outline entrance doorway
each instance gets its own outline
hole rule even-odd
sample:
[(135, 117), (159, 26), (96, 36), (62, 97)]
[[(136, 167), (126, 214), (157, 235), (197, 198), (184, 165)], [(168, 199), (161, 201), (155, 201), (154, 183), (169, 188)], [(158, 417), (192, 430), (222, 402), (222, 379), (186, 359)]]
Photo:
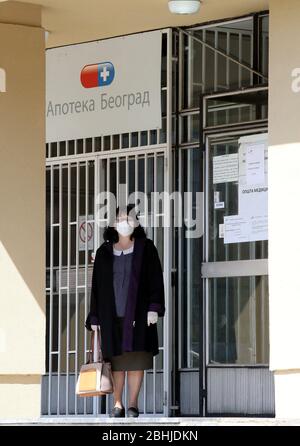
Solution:
[[(243, 92), (239, 91), (221, 95), (210, 95), (203, 97), (203, 133), (204, 163), (205, 227), (201, 273), (203, 284), (203, 361), (200, 370), (200, 379), (203, 390), (202, 397), (203, 411), (206, 416), (232, 415), (241, 416), (245, 415), (274, 416), (274, 388), (273, 375), (269, 370), (269, 316), (268, 293), (268, 244), (267, 235), (257, 236), (251, 232), (243, 237), (239, 234), (240, 228), (236, 223), (237, 233), (231, 239), (224, 235), (224, 223), (230, 228), (227, 217), (235, 218), (241, 214), (241, 189), (239, 184), (241, 176), (241, 159), (244, 164), (246, 158), (241, 155), (242, 143), (245, 139), (254, 141), (267, 138), (267, 123), (264, 109), (267, 105), (264, 87)], [(263, 159), (264, 178), (267, 186), (268, 159), (266, 146), (261, 147)], [(255, 211), (263, 204), (249, 201), (249, 206), (254, 206)], [(258, 230), (263, 232), (265, 221)]]

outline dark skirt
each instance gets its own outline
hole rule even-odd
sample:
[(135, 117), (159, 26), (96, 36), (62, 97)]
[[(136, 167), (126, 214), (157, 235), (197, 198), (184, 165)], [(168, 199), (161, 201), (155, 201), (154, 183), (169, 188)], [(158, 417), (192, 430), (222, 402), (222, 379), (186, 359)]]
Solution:
[[(152, 369), (153, 367), (153, 353), (145, 351), (136, 351), (132, 352), (125, 352), (121, 355), (114, 356), (110, 358), (112, 366), (112, 371), (134, 371)], [(118, 316), (117, 321), (117, 325), (116, 329), (119, 330), (121, 340), (122, 339), (123, 325), (123, 318)]]

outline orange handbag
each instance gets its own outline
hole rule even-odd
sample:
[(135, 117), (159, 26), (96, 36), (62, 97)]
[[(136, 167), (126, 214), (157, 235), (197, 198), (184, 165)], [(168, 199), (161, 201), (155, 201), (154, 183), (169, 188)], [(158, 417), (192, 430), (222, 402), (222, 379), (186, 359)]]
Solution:
[[(76, 394), (81, 397), (101, 396), (113, 393), (114, 387), (111, 367), (111, 363), (104, 361), (101, 348), (101, 335), (99, 327), (96, 331), (92, 331), (91, 336), (91, 345), (97, 346), (97, 358), (92, 361), (92, 355), (93, 349), (90, 347), (88, 362), (81, 367), (76, 386)], [(96, 335), (96, 343), (94, 338)]]

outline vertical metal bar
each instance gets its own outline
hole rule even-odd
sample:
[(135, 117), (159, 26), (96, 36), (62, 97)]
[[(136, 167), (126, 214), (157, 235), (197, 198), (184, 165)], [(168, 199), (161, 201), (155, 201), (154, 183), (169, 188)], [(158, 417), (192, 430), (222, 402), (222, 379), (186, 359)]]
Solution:
[[(100, 180), (100, 165), (101, 159), (98, 154), (93, 160), (94, 170), (94, 189), (93, 212), (93, 222), (94, 220), (93, 229), (93, 242), (94, 240), (93, 249), (94, 256), (99, 245), (99, 235), (100, 227), (97, 216), (98, 216), (98, 206), (100, 206), (100, 203), (98, 195), (102, 190), (101, 189), (100, 182), (102, 178)], [(85, 321), (87, 317), (87, 306), (88, 296), (85, 300)], [(102, 398), (108, 398), (106, 397), (99, 397), (97, 405), (97, 413), (98, 415), (99, 404), (101, 404)], [(85, 353), (87, 349), (87, 334), (85, 329)], [(91, 267), (93, 270), (93, 263)]]
[[(242, 39), (243, 35), (240, 31), (238, 34), (238, 52), (239, 54), (238, 59), (240, 62), (243, 61), (242, 46)], [(242, 85), (242, 69), (241, 65), (238, 65), (238, 83), (240, 89)], [(240, 110), (240, 107), (239, 108)]]
[(251, 364), (256, 364), (256, 297), (257, 299), (256, 293), (255, 280), (255, 276), (251, 276), (249, 277), (250, 287), (250, 329), (251, 335), (252, 351)]
[(149, 208), (148, 203), (148, 156), (145, 152), (144, 159), (145, 172), (144, 179), (144, 188), (145, 198), (144, 217), (144, 225), (147, 231), (148, 225), (148, 212)]
[(267, 276), (261, 276), (259, 281), (260, 285), (260, 293), (259, 298), (261, 301), (261, 309), (262, 307), (261, 314), (261, 323), (262, 327), (261, 332), (261, 359), (262, 363), (263, 363), (267, 362), (265, 354), (266, 354), (265, 349), (266, 329), (265, 323), (266, 311), (265, 304), (266, 306), (265, 284), (265, 280), (267, 280)]
[[(217, 290), (217, 278), (212, 278), (214, 279), (210, 279), (211, 283), (211, 286), (213, 286), (213, 300), (214, 304), (213, 309), (213, 345), (214, 357), (214, 361), (217, 361), (217, 325), (218, 327), (217, 320), (218, 307)], [(210, 295), (211, 293), (211, 287), (210, 289)]]
[(135, 196), (134, 197), (136, 202), (137, 197), (136, 194), (137, 189), (138, 191), (138, 158), (136, 154), (135, 156), (135, 185), (134, 190), (135, 192)]
[[(213, 260), (214, 262), (218, 260), (217, 257), (217, 251), (218, 253), (217, 246), (218, 239), (219, 238), (215, 237), (213, 239)], [(213, 203), (213, 230), (218, 230), (217, 225), (217, 212)], [(213, 152), (211, 161), (213, 162), (213, 158), (216, 156), (218, 156), (218, 145), (211, 145), (211, 151)], [(212, 192), (214, 191), (214, 187), (213, 183), (208, 183), (210, 184), (212, 188)], [(211, 163), (208, 164), (211, 165)]]
[[(128, 402), (128, 376), (126, 372), (125, 377), (125, 385), (123, 391), (125, 403), (126, 408), (127, 408)], [(128, 158), (126, 155), (125, 162), (125, 171), (126, 191), (126, 197), (125, 201), (127, 204), (128, 190), (128, 179), (127, 175), (128, 163)], [(119, 170), (118, 168), (117, 179), (117, 191), (119, 188), (119, 183), (120, 185), (119, 176)], [(116, 161), (119, 167), (120, 159), (120, 158), (119, 155), (116, 159)], [(137, 190), (137, 183), (135, 183), (135, 190)], [(136, 182), (137, 180), (137, 174), (136, 176)], [(137, 167), (137, 162), (136, 165)]]
[[(254, 36), (254, 32), (252, 32), (251, 35), (251, 41), (250, 46), (251, 44), (250, 51), (250, 59), (251, 57), (250, 63), (251, 68), (255, 67), (254, 66), (254, 61), (252, 56), (254, 53), (254, 38), (256, 38), (256, 36)], [(250, 72), (250, 84), (253, 85), (253, 82), (254, 74), (251, 70)], [(253, 18), (252, 17), (253, 29), (254, 27), (255, 19)], [(263, 74), (265, 74), (264, 71)]]
[[(225, 297), (226, 307), (225, 305), (226, 325), (226, 361), (228, 361), (229, 355), (229, 325), (230, 317), (229, 312), (230, 314), (229, 301), (229, 281), (235, 279), (229, 278), (225, 278), (226, 288)], [(225, 203), (229, 203), (229, 184), (230, 183), (226, 182), (225, 187)], [(229, 261), (229, 248), (228, 243), (225, 247), (225, 261)], [(225, 142), (225, 152), (227, 156), (229, 153), (229, 144)]]
[(67, 178), (68, 182), (67, 187), (67, 353), (66, 362), (67, 360), (66, 367), (66, 415), (69, 415), (69, 368), (70, 352), (69, 354), (70, 346), (70, 182), (71, 184), (70, 177), (70, 161), (67, 164), (67, 172), (68, 176)]
[(188, 99), (187, 106), (188, 108), (191, 107), (192, 90), (193, 82), (193, 67), (192, 63), (193, 57), (192, 58), (193, 53), (193, 49), (194, 41), (191, 36), (188, 36), (188, 96), (187, 101)]
[[(206, 80), (206, 71), (205, 73), (206, 65), (206, 45), (202, 45), (202, 84), (202, 94), (204, 94), (206, 90), (206, 84), (205, 86)], [(206, 30), (204, 29), (203, 28), (202, 33), (203, 41), (206, 42)]]
[[(155, 199), (153, 205), (153, 240), (156, 245), (157, 239), (157, 198), (155, 194)], [(154, 182), (154, 192), (158, 193), (157, 192), (157, 154), (155, 151), (154, 156), (154, 170), (153, 174), (154, 178), (153, 184)]]
[[(218, 87), (218, 54), (215, 50), (214, 52), (214, 91), (217, 91)], [(216, 30), (214, 30), (215, 38), (214, 37), (214, 42), (215, 48), (218, 48), (218, 31)]]
[[(144, 178), (144, 191), (145, 195), (144, 214), (144, 225), (147, 232), (148, 224), (148, 193), (147, 195), (148, 189), (148, 158), (147, 154), (145, 154), (144, 171), (145, 171)], [(143, 387), (143, 407), (144, 405), (143, 411), (145, 415), (147, 411), (146, 401), (147, 395), (147, 378), (148, 374), (146, 370), (144, 370), (144, 377), (143, 382), (144, 386)]]
[(236, 323), (237, 329), (236, 337), (237, 341), (236, 343), (237, 349), (237, 359), (238, 361), (241, 356), (241, 323), (240, 319), (241, 311), (241, 279), (240, 277), (236, 277), (237, 283), (237, 325)]
[(183, 34), (180, 29), (179, 31), (178, 44), (178, 64), (179, 90), (177, 91), (178, 97), (178, 106), (180, 111), (182, 108), (183, 100), (182, 102), (183, 92), (183, 87), (184, 83), (183, 78), (183, 63), (184, 45), (183, 38), (184, 38)]
[[(241, 277), (236, 277), (237, 283), (237, 324), (236, 322), (237, 330), (236, 336), (237, 342), (236, 341), (237, 357), (237, 362), (241, 356), (242, 351), (241, 350), (241, 323), (240, 318), (242, 306), (241, 305), (241, 291), (242, 281)], [(241, 245), (242, 244), (238, 243), (237, 248), (238, 252), (237, 259), (241, 260), (242, 256), (241, 255)], [(238, 153), (238, 157), (239, 155), (239, 145), (237, 151)], [(228, 249), (227, 248), (226, 253), (228, 253)], [(239, 107), (239, 111), (240, 113), (240, 109)]]
[[(186, 288), (187, 302), (187, 316), (186, 314), (187, 319), (186, 323), (187, 331), (187, 367), (190, 368), (191, 366), (191, 318), (191, 278), (192, 280), (191, 273), (191, 241), (190, 237), (187, 241), (187, 272), (186, 270), (187, 277), (186, 284), (187, 290)], [(188, 192), (192, 191), (191, 190), (191, 150), (187, 149), (187, 176)], [(189, 216), (190, 210), (189, 206), (191, 205), (189, 198), (189, 194), (187, 199), (188, 203), (188, 209), (187, 211)]]
[[(216, 361), (217, 353), (217, 334), (218, 336), (217, 329), (218, 326), (217, 321), (218, 308), (217, 283), (217, 278), (212, 280), (213, 294), (213, 341), (214, 361)], [(213, 163), (213, 158), (218, 155), (218, 145), (209, 144), (211, 145), (209, 147), (208, 170), (212, 160)], [(217, 261), (217, 238), (214, 237), (213, 242), (213, 261)], [(217, 218), (215, 209), (214, 204), (210, 203), (210, 206), (213, 206), (213, 227), (215, 231), (217, 223)], [(211, 186), (213, 190), (213, 183), (209, 180), (208, 187), (208, 194), (207, 199), (209, 203), (210, 191)], [(207, 225), (208, 231), (210, 231), (210, 225)], [(211, 293), (211, 287), (210, 290)]]
[(93, 202), (94, 207), (93, 211), (94, 219), (94, 246), (93, 248), (94, 254), (99, 245), (100, 235), (99, 230), (100, 230), (98, 218), (97, 218), (100, 205), (99, 197), (99, 193), (102, 192), (102, 171), (100, 174), (100, 162), (102, 162), (100, 156), (96, 156), (94, 160), (94, 204)]
[[(111, 157), (107, 158), (106, 165), (107, 172), (106, 173), (106, 191), (110, 192), (110, 162), (111, 158), (109, 158)], [(108, 218), (111, 217), (110, 212), (111, 200), (110, 193), (109, 193), (107, 197), (108, 213), (109, 211)], [(109, 408), (109, 397), (107, 394), (106, 399), (106, 415), (108, 414)], [(103, 160), (100, 161), (100, 157), (98, 162), (102, 162), (101, 163), (101, 175), (103, 172), (102, 166)], [(100, 180), (98, 183), (97, 190), (101, 188), (100, 184)], [(100, 179), (100, 168), (99, 170), (99, 181)], [(120, 136), (120, 143), (122, 142)]]
[(59, 267), (58, 271), (59, 277), (58, 293), (59, 297), (58, 312), (59, 317), (58, 324), (58, 364), (57, 385), (58, 383), (57, 390), (58, 388), (57, 395), (57, 414), (60, 415), (60, 391), (61, 369), (61, 335), (62, 325), (61, 321), (62, 317), (62, 308), (61, 285), (61, 268), (62, 258), (61, 260), (62, 252), (62, 166), (60, 163), (59, 168), (59, 223), (58, 227), (59, 233)]
[[(153, 382), (153, 414), (157, 413), (156, 412), (156, 358), (154, 355), (153, 362), (153, 376), (152, 374)], [(155, 246), (157, 242), (157, 196), (155, 196), (155, 199), (153, 205), (153, 219), (154, 223), (153, 234), (153, 239)], [(155, 151), (154, 156), (154, 191), (157, 192), (157, 154)]]
[(120, 204), (119, 187), (120, 182), (119, 179), (119, 167), (120, 159), (118, 156), (115, 158), (116, 162), (116, 193), (118, 206)]
[[(230, 62), (228, 58), (226, 56), (226, 83), (227, 89), (229, 89), (230, 83)], [(226, 54), (229, 55), (230, 53), (230, 34), (228, 31), (226, 34)]]
[[(198, 385), (206, 388), (207, 384), (207, 368), (210, 358), (210, 326), (209, 326), (211, 310), (210, 311), (211, 303), (209, 284), (208, 279), (204, 279), (203, 283), (204, 313), (203, 317), (204, 321), (203, 333), (204, 341), (204, 349), (205, 351), (203, 357), (204, 364), (202, 369), (204, 378)], [(208, 262), (209, 256), (209, 245), (208, 241), (209, 237), (208, 230), (209, 220), (208, 213), (209, 209), (208, 202), (208, 193), (209, 171), (208, 165), (209, 163), (209, 150), (208, 137), (206, 137), (204, 141), (203, 166), (203, 173), (204, 179), (203, 184), (204, 200), (204, 222), (203, 251), (204, 262)], [(204, 400), (202, 397), (202, 402), (206, 402), (200, 406), (201, 402), (201, 395), (199, 392), (199, 414), (206, 414), (207, 401), (208, 395)], [(202, 112), (203, 119), (202, 120), (204, 127), (206, 120), (206, 112), (205, 101), (202, 100), (203, 103)]]
[(126, 198), (125, 196), (126, 203), (128, 203), (129, 187), (129, 176), (128, 172), (129, 166), (128, 156), (125, 156), (125, 176)]
[(50, 168), (50, 301), (49, 306), (50, 312), (49, 319), (49, 363), (48, 386), (48, 415), (51, 415), (52, 379), (52, 350), (53, 328), (53, 189), (54, 185), (53, 174), (53, 166), (51, 163)]
[[(164, 231), (164, 273), (166, 296), (166, 305), (167, 311), (163, 323), (164, 334), (163, 349), (163, 358), (164, 402), (164, 415), (169, 416), (171, 411), (170, 407), (172, 402), (171, 397), (172, 393), (171, 384), (171, 356), (172, 352), (169, 346), (172, 345), (172, 315), (171, 294), (172, 242), (172, 226), (168, 227), (165, 224)], [(168, 53), (167, 64), (167, 123), (166, 127), (167, 135), (167, 146), (165, 150), (165, 158), (167, 162), (164, 165), (164, 189), (169, 195), (172, 190), (172, 109), (172, 53), (172, 37), (173, 33), (172, 29), (168, 29), (167, 34), (168, 38), (167, 55)], [(170, 213), (171, 205), (170, 200), (168, 200), (165, 215), (167, 212), (167, 221), (169, 225), (171, 212)]]
[(229, 280), (235, 280), (229, 277), (225, 277), (225, 319), (226, 323), (225, 340), (226, 360), (226, 363), (228, 363), (229, 357), (229, 320), (230, 322), (229, 315), (230, 310), (229, 305)]
[[(182, 345), (183, 336), (182, 321), (183, 308), (182, 285), (183, 263), (183, 251), (182, 247), (183, 239), (182, 227), (178, 232), (178, 293), (178, 315), (175, 316), (179, 318), (179, 324), (178, 322), (179, 330), (179, 336), (178, 334), (179, 341), (178, 350), (179, 348), (178, 361), (178, 369), (183, 368)], [(180, 196), (183, 197), (183, 192), (184, 194), (183, 188), (182, 173), (183, 171), (182, 166), (183, 150), (179, 150), (179, 159), (178, 161), (179, 165), (178, 169), (179, 171), (178, 180)], [(181, 208), (179, 211), (179, 215), (181, 215)], [(181, 222), (178, 223), (181, 224)]]
[[(216, 315), (216, 290), (215, 292), (216, 284), (216, 279), (212, 278), (213, 279), (205, 279), (206, 303), (206, 307), (208, 310), (206, 314), (206, 331), (207, 329), (206, 338), (206, 349), (207, 355), (206, 360), (208, 364), (209, 361), (210, 351), (209, 347), (211, 342), (213, 342), (213, 353), (214, 359), (216, 356), (216, 325), (215, 321)], [(210, 145), (210, 141), (208, 137), (206, 137), (205, 144), (205, 214), (205, 260), (207, 263), (210, 259), (209, 230), (210, 227), (209, 218), (210, 207), (211, 205), (209, 198), (210, 190), (210, 171), (209, 169), (211, 153), (212, 149)], [(212, 337), (209, 336), (211, 329), (211, 306), (212, 298), (214, 303), (214, 309), (213, 326), (214, 328)], [(205, 106), (203, 111), (204, 115), (204, 124), (206, 121), (206, 108)], [(213, 290), (213, 296), (212, 293), (212, 288)]]
[[(76, 226), (75, 224), (76, 232), (76, 250), (75, 259), (76, 257), (75, 266), (75, 325), (75, 379), (77, 379), (78, 373), (78, 278), (79, 246), (78, 240), (79, 228), (79, 208), (80, 178), (80, 174), (79, 176), (80, 168), (80, 164), (77, 160), (76, 167)], [(75, 402), (75, 414), (78, 415), (78, 398), (76, 395)], [(86, 398), (84, 398), (84, 414), (86, 414)]]
[[(86, 229), (85, 246), (85, 256), (84, 273), (85, 277), (84, 282), (84, 291), (85, 293), (84, 298), (84, 302), (86, 306), (86, 304), (88, 297), (88, 236), (89, 232), (88, 227), (90, 223), (88, 215), (89, 213), (88, 204), (89, 206), (89, 160), (86, 160), (84, 165), (85, 167), (85, 225)], [(96, 415), (97, 409), (97, 405), (98, 397), (93, 397), (93, 415)], [(94, 347), (94, 353), (97, 351)]]
[[(242, 42), (243, 44), (242, 38), (243, 36), (241, 32), (238, 34), (239, 38), (239, 61), (241, 61), (243, 60), (242, 47)], [(238, 65), (238, 72), (239, 84), (239, 88), (243, 87), (242, 86), (242, 70), (241, 65)], [(241, 109), (242, 105), (240, 103), (238, 106), (238, 121), (240, 124), (241, 120)]]
[[(88, 165), (89, 161), (86, 161), (86, 183), (85, 208), (86, 212), (85, 213), (86, 234), (85, 253), (85, 285), (84, 308), (84, 320), (86, 320), (88, 312), (88, 304), (87, 306), (88, 298), (88, 277), (87, 273), (88, 261), (87, 251), (88, 225), (87, 221), (88, 217), (88, 181)], [(87, 346), (87, 333), (85, 329), (84, 332), (84, 344), (83, 348), (84, 352), (83, 358), (84, 356), (84, 360), (86, 363)], [(85, 398), (84, 405), (84, 410), (86, 413), (86, 400)], [(95, 412), (94, 409), (94, 402), (95, 398), (93, 398), (93, 413)], [(94, 221), (94, 235), (95, 233), (95, 226), (96, 228), (95, 222), (95, 218)], [(94, 177), (95, 179), (95, 174)], [(79, 238), (79, 233), (78, 236)]]
[(110, 214), (111, 200), (110, 191), (111, 193), (110, 186), (110, 174), (111, 158), (107, 158), (107, 165), (106, 163), (107, 169), (107, 183), (106, 188), (107, 186), (107, 191), (109, 191), (107, 202), (108, 206), (109, 215), (111, 218)]

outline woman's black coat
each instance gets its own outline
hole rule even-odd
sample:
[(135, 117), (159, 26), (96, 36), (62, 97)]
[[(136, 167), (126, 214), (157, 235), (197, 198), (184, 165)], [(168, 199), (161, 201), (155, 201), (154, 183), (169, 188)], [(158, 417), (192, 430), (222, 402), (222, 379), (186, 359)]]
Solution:
[(147, 325), (147, 311), (156, 311), (160, 317), (165, 315), (165, 303), (163, 273), (157, 249), (150, 238), (135, 238), (132, 262), (132, 267), (123, 326), (123, 336), (121, 340), (116, 327), (116, 317), (117, 317), (113, 284), (113, 243), (109, 241), (103, 242), (96, 252), (93, 270), (90, 307), (90, 311), (84, 326), (91, 331), (91, 327), (95, 322), (100, 324), (102, 343), (102, 352), (105, 359), (121, 354), (126, 351), (150, 351), (155, 355), (159, 354), (157, 324)]

